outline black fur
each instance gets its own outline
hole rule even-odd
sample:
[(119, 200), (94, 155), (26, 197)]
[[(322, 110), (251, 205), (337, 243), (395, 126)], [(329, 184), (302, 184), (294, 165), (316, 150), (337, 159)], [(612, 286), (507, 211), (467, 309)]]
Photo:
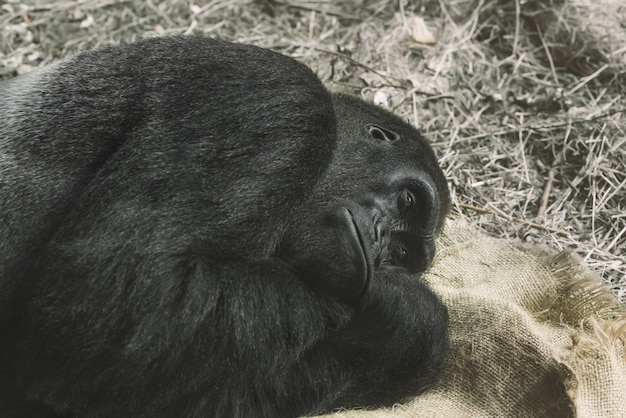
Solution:
[(152, 39), (80, 54), (0, 85), (0, 416), (114, 417), (295, 416), (332, 410), (337, 407), (388, 405), (426, 389), (438, 372), (446, 342), (447, 312), (431, 291), (411, 274), (425, 269), (433, 258), (435, 233), (440, 229), (449, 205), (446, 182), (429, 146), (413, 128), (389, 113), (353, 97), (329, 94), (311, 70), (289, 58), (264, 49), (205, 38), (183, 36)]

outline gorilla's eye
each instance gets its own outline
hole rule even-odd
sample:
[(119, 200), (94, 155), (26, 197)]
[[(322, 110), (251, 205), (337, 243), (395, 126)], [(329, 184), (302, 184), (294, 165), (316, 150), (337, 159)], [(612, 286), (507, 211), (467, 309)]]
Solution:
[(406, 263), (409, 257), (409, 252), (406, 248), (404, 244), (405, 243), (397, 242), (393, 244), (389, 251), (390, 258), (393, 265), (402, 266)]
[(414, 200), (412, 195), (410, 192), (406, 192), (408, 193), (405, 193), (404, 202), (404, 208), (408, 210), (409, 209), (414, 206)]
[(404, 189), (400, 194), (399, 199), (399, 203), (400, 209), (402, 213), (405, 213), (410, 210), (414, 207), (416, 202), (413, 193), (408, 190)]
[(376, 140), (384, 142), (393, 142), (399, 140), (400, 136), (394, 132), (374, 124), (370, 124), (366, 125), (367, 132), (370, 137)]

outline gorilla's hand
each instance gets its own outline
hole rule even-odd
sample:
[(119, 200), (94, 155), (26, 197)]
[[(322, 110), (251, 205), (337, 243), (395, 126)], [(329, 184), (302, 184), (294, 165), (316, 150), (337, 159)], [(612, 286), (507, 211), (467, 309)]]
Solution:
[(312, 288), (321, 293), (337, 297), (343, 302), (353, 305), (359, 301), (365, 294), (376, 271), (387, 257), (390, 243), (390, 228), (379, 209), (373, 206), (366, 206), (351, 202), (345, 202), (337, 208), (328, 212), (320, 218), (309, 217), (310, 222), (302, 225), (296, 236), (285, 244), (281, 256), (296, 269)]
[[(441, 368), (443, 357), (435, 355), (444, 351), (447, 344), (447, 328), (448, 314), (446, 308), (424, 282), (400, 267), (386, 264), (376, 271), (367, 294), (348, 326), (340, 331), (332, 334), (333, 344), (340, 347), (351, 347), (348, 351), (353, 353), (358, 372), (353, 375), (352, 386), (335, 401), (335, 405), (346, 407), (361, 407), (365, 405), (383, 406), (390, 399), (400, 402), (421, 392), (430, 385)], [(393, 375), (399, 379), (380, 384), (379, 376), (383, 370), (392, 370)], [(388, 363), (388, 354), (394, 352), (394, 364)]]
[(374, 207), (365, 207), (351, 202), (339, 210), (337, 216), (341, 218), (341, 225), (336, 232), (341, 236), (337, 242), (343, 244), (340, 249), (349, 253), (349, 257), (354, 263), (353, 273), (356, 278), (361, 277), (364, 281), (361, 294), (365, 292), (375, 272), (382, 264), (388, 255), (390, 240), (390, 226), (383, 218), (381, 212)]

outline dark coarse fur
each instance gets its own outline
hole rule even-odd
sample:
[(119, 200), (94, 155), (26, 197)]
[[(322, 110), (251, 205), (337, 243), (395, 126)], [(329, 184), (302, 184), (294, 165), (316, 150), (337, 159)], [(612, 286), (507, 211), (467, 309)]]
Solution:
[(446, 342), (447, 313), (440, 301), (412, 273), (425, 269), (432, 258), (435, 234), (440, 228), (449, 205), (446, 183), (429, 146), (414, 129), (391, 114), (355, 98), (330, 94), (308, 68), (285, 56), (260, 48), (197, 37), (157, 38), (80, 54), (0, 85), (0, 416), (126, 417), (293, 416), (323, 412), (337, 407), (389, 405), (428, 388), (439, 370)]

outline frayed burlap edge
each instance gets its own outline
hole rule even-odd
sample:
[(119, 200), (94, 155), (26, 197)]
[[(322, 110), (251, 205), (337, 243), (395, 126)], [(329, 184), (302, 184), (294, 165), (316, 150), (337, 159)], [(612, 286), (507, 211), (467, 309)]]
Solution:
[(456, 219), (449, 222), (439, 240), (439, 252), (432, 267), (423, 277), (448, 307), (450, 315), (449, 335), (450, 345), (439, 381), (429, 390), (404, 404), (385, 409), (344, 411), (333, 414), (339, 417), (514, 417), (619, 416), (622, 412), (622, 392), (626, 384), (626, 311), (596, 275), (585, 268), (571, 249), (558, 252), (546, 247), (490, 237), (467, 225), (463, 220)]

